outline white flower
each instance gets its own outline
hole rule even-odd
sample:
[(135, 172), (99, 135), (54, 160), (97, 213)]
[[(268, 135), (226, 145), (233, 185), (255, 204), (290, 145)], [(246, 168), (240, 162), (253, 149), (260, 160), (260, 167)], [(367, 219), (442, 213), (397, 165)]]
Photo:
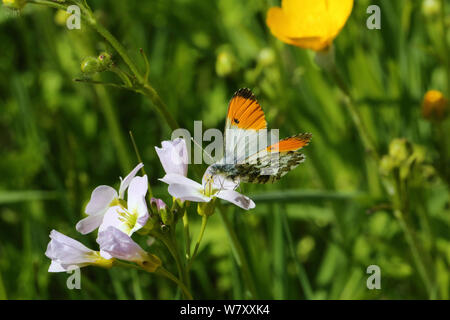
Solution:
[(161, 162), (166, 174), (177, 174), (183, 176), (187, 176), (188, 166), (188, 155), (187, 148), (185, 140), (181, 138), (178, 138), (172, 141), (162, 141), (162, 148), (155, 147), (155, 149)]
[(109, 208), (105, 214), (102, 223), (99, 228), (99, 233), (111, 226), (117, 228), (129, 236), (130, 236), (136, 231), (142, 228), (146, 223), (149, 216), (147, 206), (145, 201), (145, 197), (148, 187), (148, 180), (146, 174), (142, 177), (134, 177), (131, 182), (128, 189), (128, 195), (127, 208), (121, 205), (117, 205)]
[(102, 256), (107, 258), (112, 257), (123, 260), (134, 262), (152, 272), (162, 264), (159, 258), (145, 251), (126, 234), (116, 228), (109, 226), (106, 230), (99, 232), (97, 242), (100, 246), (100, 251)]
[(68, 270), (74, 266), (82, 267), (93, 264), (105, 267), (111, 267), (112, 263), (112, 259), (106, 259), (100, 255), (99, 251), (95, 251), (88, 248), (81, 243), (53, 229), (50, 234), (51, 241), (49, 243), (45, 255), (52, 260), (49, 270), (49, 272), (63, 272)]
[(201, 184), (190, 179), (176, 174), (168, 174), (160, 180), (165, 183), (169, 184), (168, 191), (175, 198), (186, 201), (199, 202), (208, 202), (212, 200), (216, 197), (230, 202), (246, 210), (252, 209), (255, 207), (255, 203), (249, 198), (235, 191), (237, 184), (230, 180), (220, 176), (212, 176), (210, 173), (210, 169), (208, 168), (203, 177)]
[(121, 181), (121, 182), (118, 194), (115, 189), (109, 186), (103, 185), (99, 186), (92, 192), (90, 200), (86, 207), (85, 211), (88, 216), (77, 223), (76, 228), (80, 233), (85, 234), (90, 233), (101, 225), (104, 216), (109, 207), (119, 203), (118, 199), (123, 199), (124, 193), (128, 187), (132, 180), (139, 170), (144, 166), (140, 163)]

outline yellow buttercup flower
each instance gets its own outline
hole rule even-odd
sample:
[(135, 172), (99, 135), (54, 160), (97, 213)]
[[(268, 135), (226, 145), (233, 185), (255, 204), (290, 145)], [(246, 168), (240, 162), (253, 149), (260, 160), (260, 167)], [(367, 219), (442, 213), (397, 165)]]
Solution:
[(308, 49), (319, 51), (326, 49), (338, 34), (345, 24), (352, 10), (353, 4), (353, 0), (282, 0), (281, 8), (275, 7), (269, 9), (266, 22), (273, 35), (282, 41), (289, 44)]
[(440, 91), (436, 90), (429, 90), (425, 95), (423, 100), (422, 109), (422, 114), (424, 118), (431, 120), (442, 120), (447, 114), (447, 107), (448, 101)]

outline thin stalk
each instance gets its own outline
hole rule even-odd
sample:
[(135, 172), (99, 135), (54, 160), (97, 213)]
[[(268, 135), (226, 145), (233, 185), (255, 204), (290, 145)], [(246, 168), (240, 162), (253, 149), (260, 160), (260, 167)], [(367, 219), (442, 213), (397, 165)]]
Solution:
[(444, 47), (444, 55), (446, 64), (447, 78), (447, 95), (450, 96), (450, 48), (447, 42), (447, 29), (445, 19), (446, 21), (445, 4), (446, 0), (441, 0), (441, 11), (440, 9), (441, 14), (442, 36), (442, 40)]
[(183, 224), (185, 240), (186, 254), (186, 258), (189, 259), (190, 259), (191, 256), (190, 251), (191, 242), (190, 238), (189, 221), (187, 210), (185, 210), (183, 217)]
[(375, 160), (378, 164), (379, 160), (379, 156), (373, 140), (368, 133), (358, 109), (355, 107), (350, 91), (342, 78), (337, 69), (335, 65), (330, 71), (332, 78), (336, 84), (340, 89), (345, 96), (345, 104), (356, 127), (363, 143), (365, 148), (368, 152)]
[(309, 300), (314, 299), (314, 294), (312, 289), (307, 275), (302, 265), (297, 257), (294, 249), (294, 245), (291, 232), (289, 226), (289, 222), (285, 210), (282, 210), (281, 215), (283, 222), (284, 227), (290, 253), (295, 264), (298, 278), (306, 298)]
[(200, 232), (195, 246), (194, 251), (191, 258), (190, 258), (187, 266), (187, 270), (189, 271), (193, 260), (196, 256), (201, 242), (204, 234), (205, 229), (207, 224), (208, 218), (208, 216), (202, 216), (202, 220)]
[(230, 221), (229, 221), (224, 208), (218, 202), (219, 213), (221, 217), (227, 232), (237, 264), (241, 268), (242, 272), (243, 279), (247, 287), (251, 294), (253, 299), (257, 299), (256, 289), (250, 269), (243, 249), (238, 238), (231, 225)]
[(67, 9), (67, 5), (58, 4), (58, 3), (52, 1), (40, 0), (28, 0), (27, 3), (35, 4), (39, 5), (48, 6), (53, 8), (62, 10), (66, 11)]
[[(130, 138), (137, 157), (139, 163), (143, 163), (142, 159), (134, 138), (132, 131), (129, 131)], [(150, 203), (151, 201), (151, 199), (153, 196), (151, 185), (152, 184), (148, 183), (148, 196)], [(143, 166), (141, 169), (142, 174), (146, 176), (146, 172)]]
[(169, 271), (162, 267), (159, 267), (154, 273), (165, 277), (171, 280), (177, 284), (182, 291), (185, 297), (189, 300), (193, 300), (193, 296), (191, 294), (189, 290), (184, 284), (184, 283), (177, 278), (171, 273)]
[(404, 218), (403, 213), (399, 210), (395, 210), (394, 213), (395, 216), (399, 222), (401, 228), (405, 235), (408, 244), (411, 250), (414, 262), (415, 263), (420, 276), (424, 284), (430, 299), (434, 299), (435, 295), (432, 284), (420, 255), (418, 247), (416, 246), (416, 242), (411, 228)]

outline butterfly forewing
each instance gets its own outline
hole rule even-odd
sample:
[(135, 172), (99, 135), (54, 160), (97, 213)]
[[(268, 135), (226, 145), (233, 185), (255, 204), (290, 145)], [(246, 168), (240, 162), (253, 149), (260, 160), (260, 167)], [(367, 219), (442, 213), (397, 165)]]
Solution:
[(311, 134), (307, 133), (303, 134), (299, 134), (282, 140), (267, 147), (268, 133), (264, 112), (255, 97), (249, 89), (244, 88), (237, 91), (233, 96), (229, 104), (225, 128), (225, 157), (213, 166), (215, 171), (234, 181), (253, 183), (271, 183), (276, 181), (303, 162), (305, 157), (299, 150), (308, 144), (311, 138)]
[(261, 140), (261, 135), (266, 134), (267, 123), (261, 107), (252, 92), (248, 88), (244, 88), (237, 91), (233, 96), (229, 104), (225, 128), (225, 157), (223, 162), (230, 164), (239, 163), (250, 155), (258, 152), (261, 148), (258, 147)]

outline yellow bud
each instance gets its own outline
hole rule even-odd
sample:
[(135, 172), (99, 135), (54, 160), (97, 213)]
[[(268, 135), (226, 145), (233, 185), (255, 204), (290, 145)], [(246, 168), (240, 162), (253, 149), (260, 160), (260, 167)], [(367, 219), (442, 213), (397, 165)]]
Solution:
[(444, 96), (440, 91), (436, 90), (429, 90), (425, 95), (423, 100), (422, 109), (422, 116), (427, 119), (430, 120), (440, 121), (444, 119), (447, 115), (448, 100)]
[(216, 65), (216, 72), (220, 77), (224, 77), (229, 75), (233, 73), (238, 67), (238, 65), (235, 57), (230, 48), (224, 47), (226, 48), (222, 48), (217, 56)]
[(395, 166), (395, 164), (391, 157), (389, 155), (385, 155), (381, 158), (380, 165), (380, 170), (382, 174), (387, 175), (392, 171)]
[(26, 5), (27, 1), (28, 0), (2, 0), (4, 5), (9, 8), (21, 10)]
[(406, 139), (402, 138), (398, 138), (393, 140), (392, 140), (389, 146), (389, 154), (396, 166), (398, 166), (409, 157), (410, 153), (410, 146)]
[(275, 55), (274, 50), (270, 48), (264, 48), (259, 52), (258, 59), (259, 63), (263, 66), (268, 66), (274, 63), (276, 58)]
[(55, 12), (54, 20), (56, 24), (61, 26), (65, 26), (68, 18), (69, 18), (70, 15), (71, 14), (66, 11), (62, 10), (57, 10), (56, 14)]
[(441, 9), (440, 3), (439, 0), (424, 0), (422, 3), (422, 11), (424, 15), (428, 18), (432, 18), (437, 16), (440, 13)]

